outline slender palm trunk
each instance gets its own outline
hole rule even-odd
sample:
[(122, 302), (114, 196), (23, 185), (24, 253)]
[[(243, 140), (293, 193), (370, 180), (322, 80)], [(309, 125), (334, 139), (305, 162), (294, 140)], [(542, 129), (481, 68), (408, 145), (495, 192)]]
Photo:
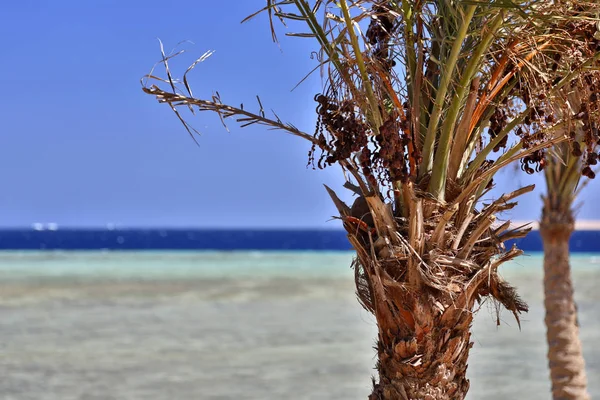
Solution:
[(548, 359), (552, 384), (553, 399), (566, 400), (570, 399), (585, 400), (590, 398), (586, 388), (587, 382), (577, 319), (577, 311), (574, 299), (569, 260), (569, 240), (574, 229), (574, 222), (572, 211), (568, 208), (561, 210), (551, 210), (548, 203), (544, 208), (540, 230), (542, 236), (544, 249), (544, 286), (546, 315), (545, 322), (547, 328), (548, 354)]

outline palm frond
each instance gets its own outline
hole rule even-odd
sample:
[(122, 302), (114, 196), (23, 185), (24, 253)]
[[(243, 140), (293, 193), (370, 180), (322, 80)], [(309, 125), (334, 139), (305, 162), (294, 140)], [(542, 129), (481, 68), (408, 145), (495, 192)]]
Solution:
[[(531, 0), (458, 1), (452, 0), (321, 0), (268, 0), (262, 11), (269, 13), (273, 41), (276, 37), (274, 21), (304, 25), (296, 36), (314, 39), (319, 47), (318, 67), (324, 79), (323, 91), (315, 96), (317, 127), (312, 136), (275, 117), (268, 118), (260, 101), (258, 113), (223, 104), (218, 93), (210, 99), (194, 98), (184, 73), (184, 91), (179, 89), (169, 70), (168, 56), (161, 52), (167, 78), (148, 74), (143, 91), (168, 104), (191, 133), (179, 110), (181, 106), (196, 110), (217, 112), (223, 121), (233, 117), (243, 126), (259, 124), (294, 135), (313, 143), (310, 158), (320, 149), (319, 168), (339, 164), (356, 182), (345, 186), (359, 195), (352, 207), (343, 203), (331, 188), (326, 188), (340, 214), (340, 218), (357, 255), (355, 279), (359, 302), (377, 318), (380, 384), (375, 386), (373, 398), (462, 398), (469, 386), (463, 373), (452, 381), (451, 387), (430, 387), (411, 392), (410, 384), (427, 369), (434, 377), (440, 367), (465, 370), (473, 305), (490, 296), (517, 316), (528, 308), (497, 272), (500, 265), (522, 253), (516, 248), (506, 250), (505, 241), (527, 235), (529, 226), (511, 228), (509, 221), (497, 226), (497, 215), (517, 205), (513, 200), (533, 189), (532, 185), (505, 195), (489, 204), (482, 204), (483, 195), (489, 191), (496, 173), (517, 161), (527, 173), (544, 170), (554, 197), (573, 193), (581, 176), (580, 162), (591, 163), (594, 146), (600, 139), (600, 125), (596, 118), (600, 104), (597, 93), (593, 107), (583, 108), (581, 96), (600, 90), (600, 80), (596, 80), (600, 57), (600, 36), (594, 28), (599, 17), (572, 8), (570, 2)], [(404, 396), (390, 380), (412, 377), (403, 382)], [(546, 155), (561, 153), (561, 162), (555, 162)]]

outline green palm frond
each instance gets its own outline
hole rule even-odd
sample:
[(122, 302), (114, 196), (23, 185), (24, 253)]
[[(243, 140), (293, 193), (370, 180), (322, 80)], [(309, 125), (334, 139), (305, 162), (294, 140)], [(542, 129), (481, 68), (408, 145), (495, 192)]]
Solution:
[[(600, 48), (600, 9), (596, 3), (573, 2), (567, 4), (566, 11), (562, 18), (557, 18), (548, 28), (548, 33), (569, 31), (569, 36), (565, 46), (558, 46), (537, 66), (544, 71), (539, 74), (542, 79), (529, 79), (528, 95), (543, 96), (542, 111), (554, 119), (564, 121), (559, 128), (569, 136), (569, 142), (560, 143), (545, 155), (544, 161), (547, 190), (545, 197), (545, 210), (570, 215), (573, 203), (577, 195), (589, 180), (595, 177), (594, 169), (598, 162), (597, 144), (600, 125), (600, 77), (598, 49)], [(559, 81), (550, 92), (546, 87), (546, 81)], [(572, 70), (575, 63), (577, 68)], [(573, 63), (572, 58), (578, 60)]]

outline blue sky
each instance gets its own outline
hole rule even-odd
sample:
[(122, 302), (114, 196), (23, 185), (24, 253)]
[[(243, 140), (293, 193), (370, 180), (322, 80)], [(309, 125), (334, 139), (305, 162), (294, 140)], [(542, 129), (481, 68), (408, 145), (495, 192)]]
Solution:
[[(4, 44), (0, 75), (2, 94), (0, 98), (0, 200), (0, 227), (24, 227), (36, 222), (56, 222), (60, 226), (95, 227), (113, 223), (121, 226), (234, 227), (308, 227), (339, 228), (338, 222), (330, 220), (335, 211), (321, 184), (325, 183), (339, 190), (344, 178), (338, 168), (316, 171), (306, 168), (308, 146), (303, 140), (257, 127), (240, 129), (232, 123), (228, 134), (213, 115), (189, 116), (189, 121), (203, 133), (196, 146), (168, 108), (141, 92), (139, 80), (160, 57), (157, 37), (170, 49), (183, 39), (195, 42), (184, 46), (189, 52), (173, 62), (176, 71), (182, 73), (192, 60), (208, 50), (216, 50), (213, 56), (197, 67), (191, 76), (196, 95), (209, 96), (218, 89), (224, 101), (251, 107), (258, 93), (266, 108), (274, 108), (282, 118), (311, 133), (314, 128), (314, 96), (322, 86), (317, 73), (293, 92), (289, 91), (316, 65), (309, 53), (315, 49), (311, 39), (282, 37), (281, 49), (271, 42), (268, 24), (264, 16), (242, 25), (239, 21), (265, 4), (262, 0), (235, 0), (226, 2), (133, 0), (45, 1), (21, 0), (0, 5), (0, 33)], [(535, 219), (540, 213), (539, 191), (524, 198), (511, 216), (515, 219)], [(510, 169), (497, 182), (508, 191), (520, 184), (542, 183), (541, 176), (527, 177)], [(600, 219), (600, 210), (590, 201), (579, 210), (582, 219)], [(592, 199), (599, 195), (600, 186), (593, 184), (584, 193), (583, 199)]]

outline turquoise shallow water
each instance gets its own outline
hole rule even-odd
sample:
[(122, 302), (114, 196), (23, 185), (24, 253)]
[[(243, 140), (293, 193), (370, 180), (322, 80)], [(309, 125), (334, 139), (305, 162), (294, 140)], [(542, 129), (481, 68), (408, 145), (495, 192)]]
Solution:
[[(369, 392), (374, 356), (372, 347), (376, 330), (372, 317), (362, 310), (354, 297), (350, 252), (313, 253), (199, 252), (1, 252), (0, 261), (0, 389), (3, 399), (273, 399), (364, 399)], [(475, 323), (469, 374), (472, 384), (470, 399), (549, 399), (542, 306), (541, 255), (522, 257), (502, 269), (505, 278), (516, 285), (532, 310), (523, 317), (521, 332), (509, 313), (501, 313), (503, 324), (497, 328), (493, 306), (484, 303)], [(572, 258), (582, 336), (592, 396), (600, 398), (600, 272), (600, 255), (584, 254)]]
[[(130, 279), (206, 278), (275, 277), (314, 277), (347, 278), (353, 253), (344, 251), (320, 252), (277, 252), (273, 251), (265, 252), (253, 251), (249, 252), (187, 251), (145, 251), (141, 252), (129, 251), (118, 252), (104, 251), (0, 251), (0, 272), (4, 278), (40, 278), (44, 277)], [(519, 271), (526, 274), (541, 267), (542, 253), (529, 253), (512, 262), (503, 265), (503, 271)], [(572, 268), (580, 272), (600, 270), (600, 253), (577, 253), (571, 257)]]
[(41, 252), (14, 251), (0, 253), (0, 272), (7, 276), (15, 278), (31, 276), (46, 277), (88, 277), (120, 279), (134, 278), (147, 279), (196, 278), (234, 278), (247, 277), (266, 278), (275, 276), (296, 277), (319, 277), (342, 278), (348, 275), (349, 268), (353, 253), (349, 252), (218, 252), (208, 251), (196, 252), (192, 251), (96, 252)]

